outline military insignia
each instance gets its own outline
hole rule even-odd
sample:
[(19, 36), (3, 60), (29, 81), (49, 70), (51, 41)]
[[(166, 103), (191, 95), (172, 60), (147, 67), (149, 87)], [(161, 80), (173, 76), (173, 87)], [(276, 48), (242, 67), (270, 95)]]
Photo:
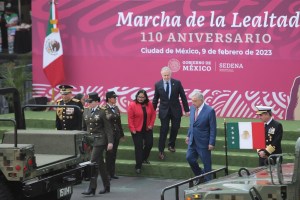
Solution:
[(96, 115), (93, 117), (97, 120), (101, 119), (100, 118), (100, 115)]
[(269, 128), (268, 133), (270, 134), (274, 134), (275, 133), (275, 129), (276, 128), (273, 127)]
[(74, 110), (76, 109), (72, 108), (66, 108), (66, 114), (69, 115), (73, 115), (74, 114)]
[(102, 110), (106, 110), (107, 109), (106, 106), (102, 106), (104, 105), (100, 106), (100, 107)]
[(80, 102), (80, 100), (73, 98), (72, 97), (72, 101), (76, 102)]

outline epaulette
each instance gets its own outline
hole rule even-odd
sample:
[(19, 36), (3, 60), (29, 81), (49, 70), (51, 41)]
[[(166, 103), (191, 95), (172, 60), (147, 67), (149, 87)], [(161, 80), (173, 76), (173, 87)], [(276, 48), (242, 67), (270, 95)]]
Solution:
[(79, 102), (80, 100), (74, 98), (70, 99), (75, 102)]
[(105, 110), (107, 109), (107, 107), (102, 105), (98, 107), (100, 107), (100, 109)]

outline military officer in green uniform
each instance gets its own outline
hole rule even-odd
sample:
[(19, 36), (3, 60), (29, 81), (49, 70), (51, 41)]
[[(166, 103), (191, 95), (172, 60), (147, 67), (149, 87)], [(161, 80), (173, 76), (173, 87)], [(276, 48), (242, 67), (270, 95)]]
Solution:
[[(266, 146), (264, 149), (260, 149), (258, 150), (259, 160), (259, 166), (263, 166), (267, 164), (268, 157), (273, 154), (280, 154), (282, 153), (281, 142), (283, 134), (283, 127), (281, 123), (273, 119), (271, 109), (272, 111), (272, 107), (266, 106), (256, 106), (258, 110), (256, 113), (265, 124), (265, 134)], [(277, 163), (276, 162), (276, 157), (273, 157), (273, 164)]]
[(59, 86), (62, 97), (61, 99), (57, 100), (57, 105), (72, 105), (77, 106), (81, 109), (79, 109), (76, 107), (58, 107), (56, 111), (56, 126), (57, 130), (82, 130), (82, 120), (83, 106), (80, 100), (73, 98), (72, 93), (72, 89), (73, 87), (69, 85), (62, 85), (60, 86)]
[(116, 176), (115, 171), (115, 166), (117, 154), (117, 150), (119, 145), (120, 139), (123, 138), (124, 140), (124, 133), (121, 122), (120, 110), (119, 109), (117, 105), (116, 107), (116, 100), (117, 96), (115, 92), (113, 91), (108, 91), (106, 94), (106, 102), (105, 109), (106, 115), (111, 124), (113, 129), (114, 145), (112, 151), (107, 151), (106, 156), (106, 165), (107, 169), (110, 179), (118, 179), (118, 176)]
[[(110, 192), (110, 184), (103, 155), (105, 151), (109, 151), (113, 149), (113, 131), (110, 123), (106, 115), (106, 107), (99, 107), (100, 98), (96, 92), (88, 93), (88, 100), (87, 98), (88, 107), (84, 109), (83, 117), (84, 121), (83, 126), (83, 130), (88, 131), (93, 139), (93, 148), (91, 154), (91, 161), (92, 163), (96, 162), (98, 164), (99, 172), (101, 176), (104, 188), (104, 189), (99, 192), (99, 194), (103, 194), (109, 192)], [(81, 194), (88, 195), (95, 195), (96, 187), (97, 189), (97, 185), (98, 169), (92, 173), (90, 181), (89, 188)]]

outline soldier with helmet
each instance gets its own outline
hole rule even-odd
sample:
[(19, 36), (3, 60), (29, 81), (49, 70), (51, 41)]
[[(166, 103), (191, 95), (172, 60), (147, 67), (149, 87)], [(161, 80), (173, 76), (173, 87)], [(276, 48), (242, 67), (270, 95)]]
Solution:
[(80, 100), (73, 98), (72, 93), (72, 89), (73, 87), (69, 85), (61, 85), (59, 86), (60, 90), (60, 95), (61, 93), (62, 97), (61, 99), (57, 100), (57, 105), (64, 105), (77, 106), (81, 109), (79, 109), (76, 107), (58, 107), (56, 111), (56, 126), (57, 130), (82, 130), (82, 118), (83, 106)]
[[(263, 166), (266, 164), (268, 164), (267, 160), (270, 155), (275, 154), (280, 154), (282, 153), (281, 142), (283, 134), (283, 127), (281, 123), (273, 119), (271, 109), (272, 111), (272, 107), (266, 106), (256, 106), (258, 110), (256, 113), (265, 124), (265, 134), (266, 146), (264, 149), (260, 149), (258, 150), (259, 160), (259, 166)], [(272, 164), (276, 164), (276, 160), (275, 156), (272, 160), (275, 162)]]
[(105, 106), (106, 110), (105, 110), (107, 118), (108, 118), (111, 123), (113, 129), (114, 145), (112, 151), (107, 151), (106, 156), (106, 163), (107, 169), (110, 179), (118, 179), (118, 176), (116, 176), (115, 171), (115, 164), (117, 155), (117, 151), (120, 140), (122, 137), (124, 140), (124, 133), (121, 122), (121, 118), (120, 111), (116, 103), (117, 94), (113, 91), (108, 91), (106, 94), (106, 102), (107, 102)]

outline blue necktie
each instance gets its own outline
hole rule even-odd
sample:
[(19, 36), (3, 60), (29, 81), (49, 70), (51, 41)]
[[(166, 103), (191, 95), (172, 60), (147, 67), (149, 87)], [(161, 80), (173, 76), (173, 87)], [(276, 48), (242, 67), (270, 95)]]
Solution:
[(166, 82), (166, 92), (169, 99), (169, 82)]

